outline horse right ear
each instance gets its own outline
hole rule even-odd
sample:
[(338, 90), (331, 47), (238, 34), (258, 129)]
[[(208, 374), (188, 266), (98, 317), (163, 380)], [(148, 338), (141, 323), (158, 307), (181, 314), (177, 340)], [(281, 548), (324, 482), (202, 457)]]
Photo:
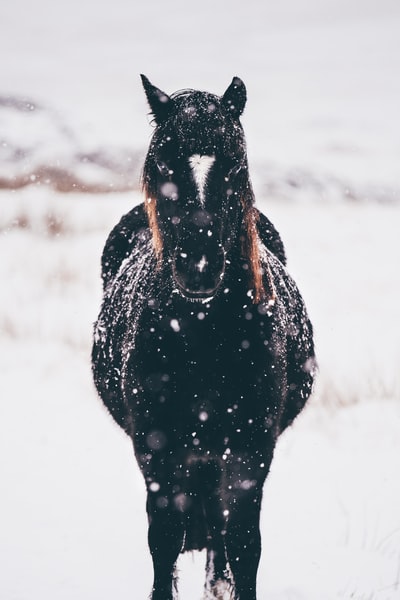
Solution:
[(153, 85), (145, 75), (141, 74), (141, 79), (150, 108), (157, 124), (161, 123), (167, 119), (170, 113), (172, 105), (172, 100), (168, 95)]
[(230, 85), (227, 89), (222, 97), (222, 101), (223, 103), (234, 118), (238, 119), (242, 113), (246, 104), (247, 94), (245, 85), (242, 80), (238, 77), (234, 77)]

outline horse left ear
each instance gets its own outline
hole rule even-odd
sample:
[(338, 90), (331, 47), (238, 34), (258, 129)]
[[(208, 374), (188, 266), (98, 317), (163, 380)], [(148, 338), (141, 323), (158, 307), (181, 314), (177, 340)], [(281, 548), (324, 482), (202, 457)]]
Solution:
[(141, 79), (150, 108), (155, 118), (156, 123), (159, 124), (167, 119), (170, 113), (172, 102), (171, 98), (164, 92), (152, 84), (145, 75), (141, 74)]
[(233, 116), (235, 118), (239, 118), (243, 111), (246, 103), (247, 97), (246, 89), (245, 85), (241, 79), (235, 76), (227, 89), (222, 97), (222, 101), (228, 110)]

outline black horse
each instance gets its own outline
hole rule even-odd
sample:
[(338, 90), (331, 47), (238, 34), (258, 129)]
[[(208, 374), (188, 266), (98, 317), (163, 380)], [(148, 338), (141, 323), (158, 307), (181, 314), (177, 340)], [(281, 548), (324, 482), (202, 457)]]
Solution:
[(188, 89), (169, 96), (141, 76), (156, 127), (144, 165), (143, 180), (146, 201), (124, 216), (108, 237), (102, 257), (103, 302), (95, 330), (92, 360), (96, 388), (112, 416), (133, 440), (135, 454), (147, 487), (148, 539), (155, 571), (151, 600), (171, 600), (176, 593), (175, 564), (181, 551), (207, 549), (206, 598), (256, 600), (256, 577), (261, 548), (259, 521), (263, 485), (270, 467), (277, 438), (302, 409), (311, 392), (315, 362), (311, 327), (300, 292), (286, 271), (284, 247), (274, 226), (256, 208), (249, 176), (244, 136), (239, 119), (246, 103), (246, 88), (236, 76), (222, 97)]

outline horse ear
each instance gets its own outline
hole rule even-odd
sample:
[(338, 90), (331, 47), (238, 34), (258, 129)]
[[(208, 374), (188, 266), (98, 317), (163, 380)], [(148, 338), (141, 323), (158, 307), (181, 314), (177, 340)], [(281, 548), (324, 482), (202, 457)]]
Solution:
[(241, 79), (235, 76), (227, 89), (222, 97), (222, 101), (225, 106), (234, 118), (239, 118), (243, 111), (246, 103), (247, 97), (246, 89), (245, 85)]
[(159, 124), (164, 121), (169, 116), (172, 104), (171, 98), (165, 93), (153, 85), (145, 75), (141, 74), (141, 79), (150, 108), (157, 124)]

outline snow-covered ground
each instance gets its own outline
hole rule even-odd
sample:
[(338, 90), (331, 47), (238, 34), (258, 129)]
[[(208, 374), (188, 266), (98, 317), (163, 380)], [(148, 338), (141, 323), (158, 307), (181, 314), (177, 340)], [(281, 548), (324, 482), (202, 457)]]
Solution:
[[(234, 74), (242, 77), (248, 88), (248, 104), (243, 118), (258, 203), (279, 229), (287, 246), (290, 270), (300, 285), (315, 326), (320, 372), (316, 395), (292, 428), (280, 440), (265, 491), (262, 522), (264, 548), (259, 578), (260, 600), (400, 600), (400, 329), (399, 325), (400, 123), (400, 5), (398, 0), (357, 0), (203, 1), (193, 6), (182, 0), (136, 2), (131, 0), (70, 0), (66, 2), (16, 0), (0, 3), (0, 276), (0, 600), (96, 600), (146, 598), (151, 586), (151, 563), (147, 549), (144, 489), (129, 442), (105, 412), (93, 389), (89, 362), (91, 329), (100, 301), (99, 257), (110, 227), (136, 202), (140, 167), (151, 129), (138, 74), (143, 72), (167, 93), (187, 86), (222, 93)], [(182, 557), (182, 600), (201, 599), (203, 555)], [(94, 191), (133, 190), (125, 193), (62, 194), (67, 189)]]
[[(66, 196), (33, 187), (21, 191), (0, 193), (0, 255), (1, 302), (0, 306), (1, 358), (0, 478), (2, 485), (0, 520), (0, 596), (7, 600), (137, 598), (146, 598), (151, 584), (151, 566), (146, 544), (145, 493), (129, 441), (102, 408), (92, 385), (89, 361), (91, 328), (100, 300), (99, 257), (109, 227), (140, 198), (131, 194)], [(397, 267), (400, 257), (397, 236), (400, 206), (332, 205), (328, 211), (318, 204), (283, 203), (271, 200), (258, 203), (273, 219), (286, 241), (291, 270), (301, 287), (315, 325), (321, 372), (315, 398), (290, 431), (281, 438), (266, 489), (262, 522), (264, 549), (259, 579), (260, 600), (396, 599), (400, 598), (400, 414), (399, 375), (400, 339), (397, 313), (400, 300)], [(200, 600), (204, 557), (195, 555), (181, 559), (183, 600)]]

